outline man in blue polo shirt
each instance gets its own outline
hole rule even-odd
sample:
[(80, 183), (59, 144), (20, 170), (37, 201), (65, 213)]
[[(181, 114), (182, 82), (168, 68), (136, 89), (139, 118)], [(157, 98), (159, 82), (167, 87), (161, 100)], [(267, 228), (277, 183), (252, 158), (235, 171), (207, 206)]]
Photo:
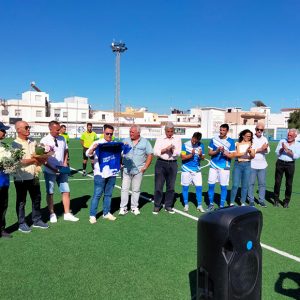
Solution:
[(131, 146), (131, 150), (127, 154), (123, 156), (123, 175), (122, 179), (121, 200), (119, 215), (124, 215), (128, 213), (127, 209), (129, 194), (129, 189), (131, 184), (132, 189), (131, 204), (131, 212), (135, 215), (139, 215), (140, 213), (138, 206), (138, 204), (140, 193), (140, 188), (142, 181), (144, 173), (150, 165), (152, 160), (153, 154), (153, 150), (151, 145), (149, 141), (139, 135), (141, 130), (139, 126), (133, 125), (130, 129), (129, 133), (130, 137), (123, 140), (124, 144)]
[(226, 136), (229, 130), (228, 124), (222, 124), (220, 127), (219, 136), (214, 137), (210, 142), (209, 147), (209, 156), (211, 156), (209, 175), (208, 179), (209, 189), (208, 191), (209, 203), (208, 209), (209, 211), (214, 209), (214, 195), (215, 183), (219, 181), (221, 188), (221, 196), (220, 207), (224, 207), (227, 195), (227, 187), (229, 183), (230, 173), (230, 163), (235, 154), (235, 145), (234, 140)]
[(202, 177), (200, 163), (204, 156), (204, 145), (200, 141), (203, 135), (199, 132), (195, 132), (192, 137), (190, 141), (185, 142), (182, 146), (181, 157), (182, 158), (181, 177), (182, 193), (184, 204), (184, 211), (188, 211), (189, 206), (188, 203), (188, 193), (190, 184), (194, 184), (196, 188), (197, 210), (205, 212), (202, 206)]

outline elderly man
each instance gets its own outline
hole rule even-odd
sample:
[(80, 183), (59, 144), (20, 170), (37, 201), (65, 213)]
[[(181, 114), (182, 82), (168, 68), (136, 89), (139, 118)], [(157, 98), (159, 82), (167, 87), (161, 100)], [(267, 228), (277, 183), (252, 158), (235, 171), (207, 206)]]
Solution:
[(123, 140), (123, 143), (131, 146), (131, 150), (127, 154), (123, 156), (123, 174), (121, 194), (121, 201), (119, 215), (125, 215), (128, 213), (127, 208), (129, 195), (129, 191), (130, 185), (132, 186), (131, 207), (131, 212), (135, 215), (139, 215), (140, 213), (138, 206), (139, 197), (140, 195), (140, 188), (142, 181), (144, 173), (150, 165), (152, 160), (153, 154), (152, 146), (149, 141), (139, 135), (141, 130), (139, 126), (133, 125), (130, 129), (129, 133), (130, 137)]
[(249, 202), (250, 206), (254, 206), (254, 186), (257, 178), (258, 184), (258, 193), (259, 197), (258, 201), (259, 205), (265, 208), (266, 206), (265, 202), (266, 184), (266, 169), (268, 165), (265, 156), (271, 151), (268, 144), (268, 140), (263, 136), (264, 128), (265, 128), (264, 123), (258, 122), (255, 129), (255, 133), (253, 137), (252, 149), (256, 150), (255, 151), (255, 157), (251, 161), (251, 169), (249, 185), (248, 190), (248, 194)]
[(55, 182), (57, 183), (62, 196), (62, 200), (64, 208), (64, 220), (74, 222), (80, 220), (70, 212), (70, 191), (68, 181), (68, 176), (67, 172), (68, 168), (68, 156), (67, 145), (64, 137), (59, 135), (60, 131), (60, 124), (56, 121), (49, 122), (49, 127), (50, 133), (46, 136), (41, 139), (40, 143), (46, 145), (47, 145), (53, 149), (54, 153), (53, 155), (49, 157), (47, 162), (45, 163), (44, 172), (45, 181), (46, 185), (47, 201), (50, 214), (50, 223), (57, 223), (57, 217), (54, 211), (53, 197), (54, 191)]
[[(6, 222), (5, 217), (8, 206), (8, 193), (10, 181), (9, 180), (9, 175), (0, 170), (0, 238), (10, 238), (13, 236), (12, 235), (5, 231)], [(6, 133), (6, 131), (11, 127), (3, 125), (3, 122), (0, 122), (0, 148), (4, 147), (3, 146), (1, 142), (5, 137)]]
[(293, 180), (295, 169), (295, 160), (300, 157), (300, 143), (296, 142), (295, 140), (297, 136), (297, 130), (293, 128), (288, 130), (287, 138), (280, 140), (276, 149), (275, 152), (278, 158), (276, 164), (275, 176), (274, 193), (274, 206), (279, 206), (279, 200), (280, 190), (283, 174), (285, 175), (286, 181), (285, 199), (283, 202), (283, 207), (288, 208), (292, 192), (292, 188)]
[(17, 136), (12, 145), (14, 148), (18, 148), (24, 150), (24, 155), (21, 161), (22, 167), (18, 170), (14, 176), (14, 183), (16, 191), (16, 210), (18, 218), (19, 227), (19, 231), (26, 233), (31, 232), (31, 228), (27, 224), (25, 220), (25, 215), (26, 197), (28, 192), (31, 198), (32, 204), (32, 215), (33, 227), (44, 229), (47, 229), (49, 226), (41, 220), (41, 211), (40, 213), (41, 197), (40, 185), (36, 167), (45, 163), (46, 159), (42, 157), (40, 158), (32, 157), (35, 154), (36, 142), (29, 138), (30, 134), (30, 127), (26, 121), (18, 121), (15, 125)]
[(175, 212), (172, 207), (174, 198), (174, 189), (176, 178), (178, 166), (177, 165), (177, 158), (180, 157), (182, 144), (180, 138), (174, 135), (174, 126), (172, 122), (168, 122), (165, 127), (165, 134), (157, 139), (155, 143), (154, 150), (154, 155), (157, 156), (157, 159), (155, 167), (155, 182), (154, 203), (154, 207), (153, 214), (157, 215), (161, 208), (163, 193), (164, 184), (166, 183), (165, 204), (165, 210), (171, 214), (174, 214)]

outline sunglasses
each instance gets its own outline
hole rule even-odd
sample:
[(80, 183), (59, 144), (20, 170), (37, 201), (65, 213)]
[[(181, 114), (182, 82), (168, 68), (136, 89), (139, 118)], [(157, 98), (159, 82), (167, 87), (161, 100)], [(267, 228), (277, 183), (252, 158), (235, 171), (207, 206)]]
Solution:
[(257, 128), (254, 130), (262, 132), (265, 130), (263, 129)]
[(105, 133), (105, 135), (110, 136), (114, 135), (112, 134), (114, 133)]
[(30, 130), (31, 128), (31, 126), (24, 126), (23, 128), (26, 130)]

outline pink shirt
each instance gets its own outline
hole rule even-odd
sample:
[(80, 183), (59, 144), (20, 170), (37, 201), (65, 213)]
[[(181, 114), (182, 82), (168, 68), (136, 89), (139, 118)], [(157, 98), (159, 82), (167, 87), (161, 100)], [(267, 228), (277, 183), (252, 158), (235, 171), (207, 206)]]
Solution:
[[(170, 138), (167, 138), (165, 135), (158, 138), (157, 139), (155, 143), (154, 150), (154, 155), (162, 159), (167, 160), (175, 160), (180, 156), (181, 150), (182, 145), (181, 140), (178, 136), (175, 135)], [(174, 145), (175, 147), (173, 154), (169, 154), (167, 153), (161, 154), (161, 150), (169, 146), (170, 145)]]

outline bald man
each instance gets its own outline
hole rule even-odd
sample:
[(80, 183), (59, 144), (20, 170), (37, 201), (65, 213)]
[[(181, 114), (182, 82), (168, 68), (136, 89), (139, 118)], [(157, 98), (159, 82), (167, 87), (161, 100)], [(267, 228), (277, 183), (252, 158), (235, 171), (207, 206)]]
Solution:
[(20, 231), (24, 233), (30, 233), (31, 229), (26, 222), (25, 217), (25, 210), (27, 193), (28, 191), (32, 202), (32, 217), (33, 227), (38, 228), (45, 229), (49, 228), (48, 224), (44, 223), (41, 218), (40, 206), (41, 202), (41, 195), (39, 179), (37, 176), (36, 167), (43, 164), (45, 162), (45, 158), (34, 158), (31, 156), (35, 153), (36, 141), (29, 138), (30, 134), (30, 127), (26, 121), (18, 121), (15, 125), (17, 136), (12, 145), (14, 148), (18, 148), (24, 151), (23, 159), (21, 161), (21, 167), (14, 176), (14, 183), (16, 191), (16, 209)]

